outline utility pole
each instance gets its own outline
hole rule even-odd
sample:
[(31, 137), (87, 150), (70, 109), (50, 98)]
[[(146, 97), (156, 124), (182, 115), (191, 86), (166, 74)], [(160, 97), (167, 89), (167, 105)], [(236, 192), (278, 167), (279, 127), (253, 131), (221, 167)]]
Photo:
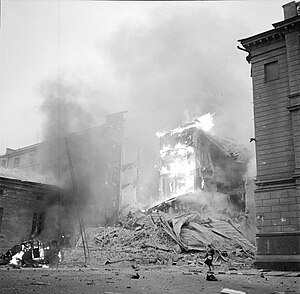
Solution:
[(66, 147), (71, 177), (73, 186), (73, 190), (75, 195), (76, 201), (77, 213), (79, 224), (80, 231), (83, 247), (85, 259), (85, 263), (89, 263), (90, 259), (90, 254), (87, 241), (84, 225), (80, 211), (79, 202), (79, 194), (76, 182), (72, 160), (70, 152), (69, 145), (67, 137), (65, 137)]

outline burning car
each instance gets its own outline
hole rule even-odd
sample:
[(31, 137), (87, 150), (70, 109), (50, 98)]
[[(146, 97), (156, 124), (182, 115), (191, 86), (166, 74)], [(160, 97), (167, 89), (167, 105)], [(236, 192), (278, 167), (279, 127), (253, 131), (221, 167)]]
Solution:
[(43, 242), (37, 239), (32, 240), (23, 242), (14, 246), (4, 254), (0, 255), (0, 265), (5, 265), (9, 264), (15, 267), (29, 267), (56, 266), (60, 263), (61, 259), (61, 251), (59, 243), (56, 239), (49, 242)]

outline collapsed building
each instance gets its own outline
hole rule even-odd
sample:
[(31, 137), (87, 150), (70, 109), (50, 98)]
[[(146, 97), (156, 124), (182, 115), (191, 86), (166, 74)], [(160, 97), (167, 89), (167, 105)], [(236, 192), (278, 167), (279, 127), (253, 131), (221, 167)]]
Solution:
[[(213, 136), (202, 129), (198, 119), (195, 121), (181, 126), (175, 129), (158, 134), (160, 138), (160, 174), (159, 183), (161, 200), (176, 199), (181, 199), (183, 195), (193, 194), (201, 191), (205, 192), (225, 194), (232, 208), (237, 211), (245, 211), (246, 205), (246, 186), (247, 180), (246, 176), (247, 167), (250, 157), (249, 151), (241, 145), (227, 140), (222, 140)], [(213, 194), (208, 194), (204, 197), (209, 197)]]

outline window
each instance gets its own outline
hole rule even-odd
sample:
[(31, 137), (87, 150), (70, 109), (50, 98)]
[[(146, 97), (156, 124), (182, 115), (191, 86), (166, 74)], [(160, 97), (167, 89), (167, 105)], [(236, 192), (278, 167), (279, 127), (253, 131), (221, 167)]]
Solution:
[(36, 154), (34, 153), (30, 153), (29, 156), (29, 164), (32, 164), (36, 162)]
[(20, 157), (16, 157), (15, 159), (14, 157), (14, 167), (18, 167), (20, 163)]
[(0, 234), (2, 231), (2, 226), (3, 216), (3, 212), (4, 208), (2, 207), (0, 207)]
[(279, 72), (278, 61), (274, 61), (276, 62), (271, 62), (264, 65), (265, 78), (265, 82), (267, 82), (275, 80), (279, 78)]
[(6, 166), (6, 160), (2, 160), (1, 162), (1, 166), (5, 168)]
[(31, 235), (36, 236), (40, 234), (43, 228), (44, 221), (45, 215), (45, 213), (41, 212), (34, 212), (33, 215), (32, 226)]

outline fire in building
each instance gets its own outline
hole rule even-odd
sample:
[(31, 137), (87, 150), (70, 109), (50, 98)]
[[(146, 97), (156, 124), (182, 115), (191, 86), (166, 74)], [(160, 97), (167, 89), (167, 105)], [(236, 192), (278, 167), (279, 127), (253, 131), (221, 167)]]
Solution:
[(247, 167), (250, 157), (250, 152), (242, 145), (235, 142), (218, 138), (209, 133), (207, 128), (209, 124), (203, 122), (211, 122), (213, 116), (209, 113), (200, 118), (169, 131), (156, 134), (160, 137), (160, 170), (159, 185), (160, 199), (179, 199), (184, 195), (194, 194), (200, 191), (208, 192), (207, 197), (215, 193), (226, 195), (228, 202), (232, 209), (238, 212), (245, 212), (246, 206), (246, 177)]
[(253, 87), (253, 92), (257, 172), (255, 196), (257, 227), (256, 241), (257, 245), (256, 264), (264, 268), (290, 270), (300, 270), (300, 264), (300, 134), (300, 41), (299, 37), (300, 29), (300, 3), (294, 1), (283, 5), (284, 20), (273, 24), (273, 29), (238, 41), (244, 46), (240, 49), (248, 52), (247, 60), (251, 65), (251, 72)]

